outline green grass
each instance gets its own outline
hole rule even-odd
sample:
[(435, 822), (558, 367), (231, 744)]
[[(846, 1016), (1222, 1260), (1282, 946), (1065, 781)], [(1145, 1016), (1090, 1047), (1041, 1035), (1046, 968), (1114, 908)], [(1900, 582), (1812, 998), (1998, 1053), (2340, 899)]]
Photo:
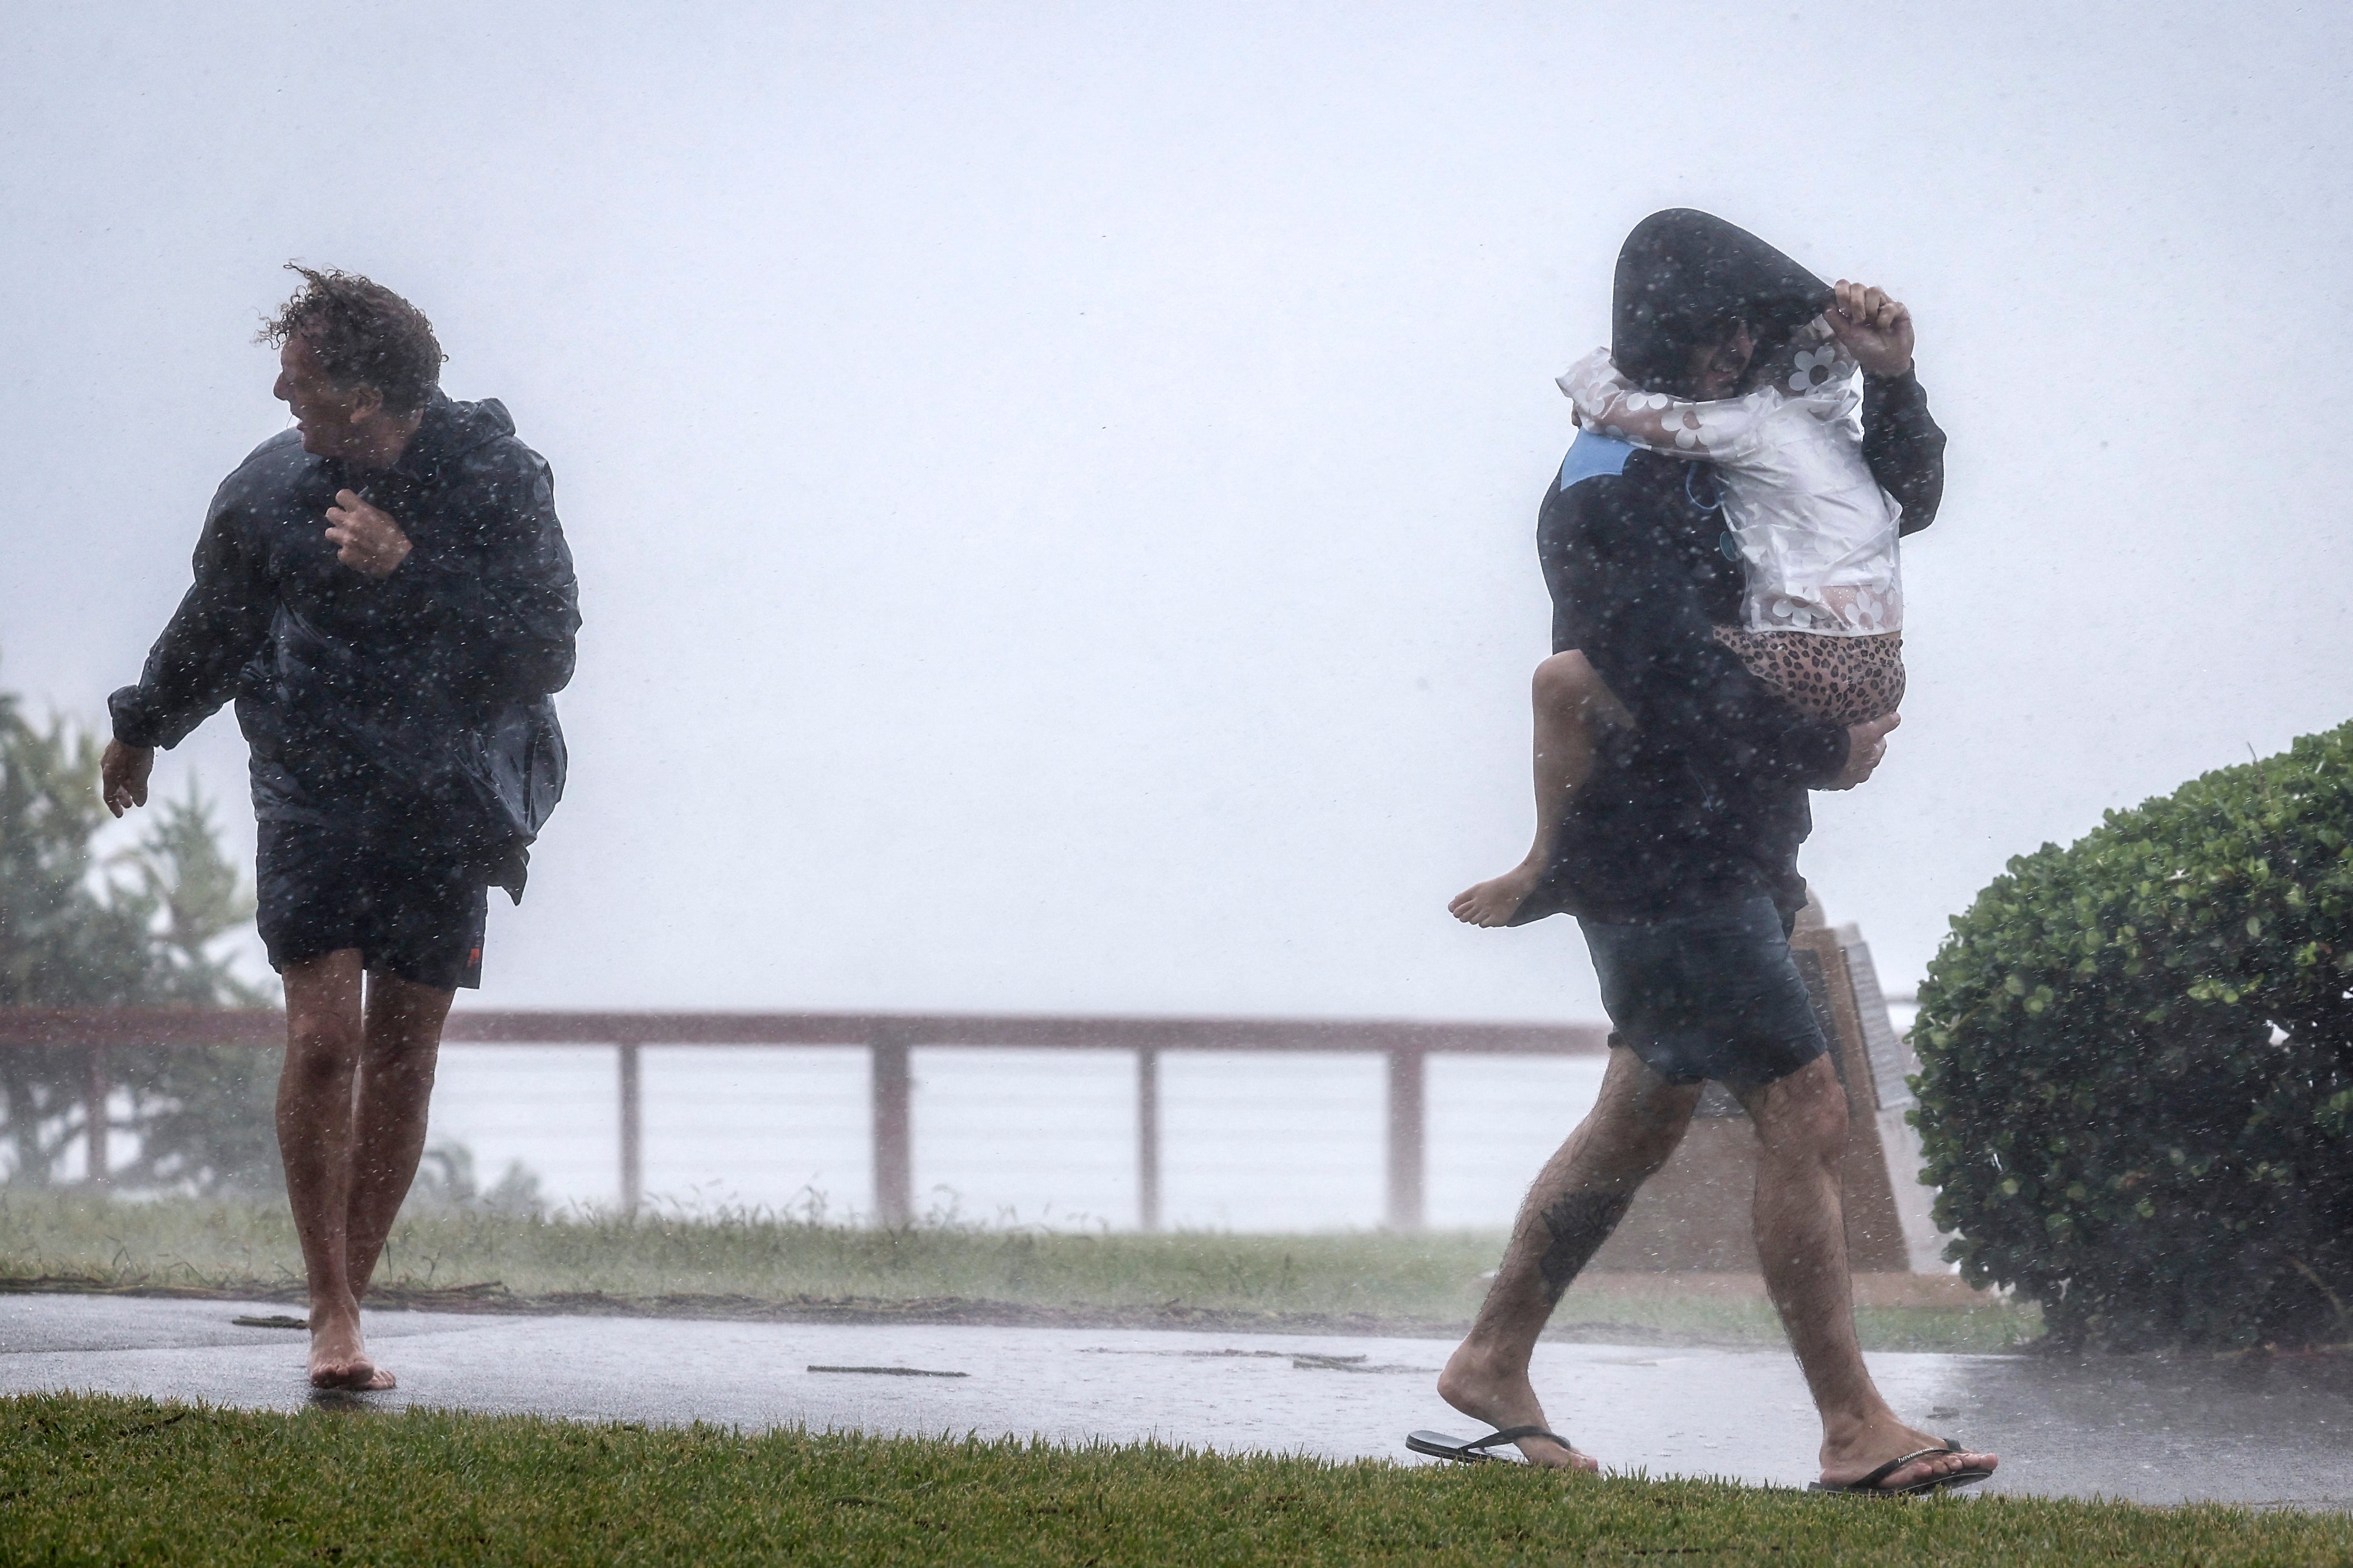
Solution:
[[(1500, 1233), (1257, 1235), (1031, 1232), (944, 1226), (876, 1231), (766, 1215), (633, 1219), (592, 1215), (542, 1219), (472, 1212), (409, 1214), (396, 1230), (377, 1286), (387, 1304), (540, 1308), (746, 1316), (893, 1316), (1352, 1331), (1448, 1332), (1469, 1321), (1503, 1248)], [(0, 1289), (40, 1280), (101, 1289), (171, 1289), (280, 1296), (299, 1293), (301, 1265), (283, 1205), (109, 1201), (69, 1192), (0, 1191)], [(1554, 1329), (1560, 1337), (1633, 1342), (1780, 1343), (1780, 1327), (1765, 1301), (1613, 1291), (1580, 1285), (1565, 1299)], [(1864, 1308), (1857, 1316), (1868, 1349), (2003, 1350), (2040, 1334), (2037, 1310), (1992, 1302), (1965, 1307)]]
[(947, 1563), (961, 1564), (1297, 1564), (1699, 1562), (1855, 1564), (2353, 1563), (2353, 1518), (2202, 1506), (2170, 1509), (2000, 1497), (1878, 1503), (1712, 1483), (1561, 1478), (1507, 1465), (1440, 1468), (1194, 1452), (1156, 1446), (1059, 1447), (1016, 1440), (901, 1439), (597, 1426), (426, 1412), (238, 1413), (118, 1398), (67, 1395), (0, 1399), (0, 1560), (47, 1563), (355, 1562), (375, 1563)]

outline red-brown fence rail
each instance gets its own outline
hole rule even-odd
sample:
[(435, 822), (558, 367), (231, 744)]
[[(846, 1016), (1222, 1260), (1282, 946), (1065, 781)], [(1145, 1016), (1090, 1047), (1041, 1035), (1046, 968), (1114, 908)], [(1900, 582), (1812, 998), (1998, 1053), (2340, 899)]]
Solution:
[[(870, 1051), (873, 1180), (878, 1219), (905, 1225), (913, 1215), (912, 1051), (917, 1047), (1111, 1049), (1133, 1052), (1137, 1061), (1139, 1218), (1145, 1230), (1160, 1221), (1161, 1155), (1158, 1058), (1166, 1050), (1377, 1053), (1388, 1058), (1386, 1215), (1391, 1228), (1419, 1229), (1424, 1216), (1427, 1058), (1440, 1053), (1560, 1056), (1605, 1054), (1608, 1030), (1601, 1025), (1208, 1017), (799, 1013), (583, 1012), (550, 1011), (456, 1011), (448, 1017), (444, 1041), (473, 1045), (610, 1045), (617, 1050), (619, 1087), (619, 1188), (623, 1205), (633, 1209), (643, 1197), (641, 1050), (664, 1046), (862, 1046)], [(285, 1016), (275, 1011), (117, 1008), (0, 1008), (0, 1047), (81, 1052), (86, 1065), (89, 1179), (107, 1181), (108, 1052), (121, 1047), (282, 1044)]]

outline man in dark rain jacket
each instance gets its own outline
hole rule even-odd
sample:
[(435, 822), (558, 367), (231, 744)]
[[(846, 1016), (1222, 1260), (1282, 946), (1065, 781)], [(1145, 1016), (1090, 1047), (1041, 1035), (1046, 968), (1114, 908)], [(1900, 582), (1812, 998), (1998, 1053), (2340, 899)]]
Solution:
[(394, 1381), (365, 1352), (357, 1309), (422, 1152), (440, 1030), (457, 987), (479, 985), (488, 887), (522, 897), (528, 847), (561, 792), (566, 758), (550, 696), (571, 679), (578, 619), (573, 564), (555, 514), (549, 466), (521, 441), (500, 403), (454, 403), (438, 390), (442, 352), (423, 313), (364, 277), (300, 268), (306, 283), (264, 333), (281, 349), (276, 391), (298, 426), (258, 447), (216, 491), (195, 554), (195, 582), (147, 659), (139, 684), (114, 692), (100, 788), (115, 815), (145, 802), (154, 747), (172, 747), (233, 696), (248, 742), (259, 827), (258, 926), (286, 988), (290, 1039), (277, 1101), (278, 1136), (310, 1285), (311, 1381), (321, 1387), (382, 1389)]
[[(1762, 1267), (1823, 1419), (1820, 1486), (1882, 1493), (1933, 1489), (1985, 1479), (1997, 1461), (1906, 1426), (1879, 1395), (1861, 1359), (1853, 1328), (1839, 1176), (1847, 1104), (1787, 942), (1807, 894), (1796, 855), (1810, 826), (1806, 791), (1860, 784), (1877, 763), (1894, 715), (1851, 728), (1809, 718), (1749, 673), (1712, 628), (1741, 624), (1744, 574), (1706, 465), (1639, 449), (1588, 428), (1577, 436), (1539, 511), (1539, 557), (1555, 602), (1555, 651), (1580, 650), (1633, 720), (1602, 732), (1591, 773), (1570, 804), (1552, 867), (1517, 920), (1572, 910), (1583, 924), (1613, 1025), (1611, 1058), (1596, 1109), (1536, 1178), (1479, 1321), (1441, 1376), (1440, 1394), (1540, 1464), (1589, 1469), (1595, 1463), (1547, 1431), (1527, 1373), (1534, 1342), (1559, 1298), (1681, 1140), (1706, 1080), (1723, 1081), (1750, 1114), (1760, 1141), (1755, 1216)], [(1873, 288), (1827, 285), (1747, 233), (1704, 214), (1676, 209), (1645, 219), (1622, 247), (1615, 282), (1612, 357), (1621, 374), (1646, 391), (1705, 401), (1739, 394), (1757, 350), (1821, 313), (1863, 369), (1863, 458), (1912, 532), (1932, 521), (1942, 495), (1944, 440), (1912, 368), (1913, 327), (1905, 308)], [(1483, 1450), (1433, 1434), (1417, 1434), (1416, 1447), (1461, 1458)]]

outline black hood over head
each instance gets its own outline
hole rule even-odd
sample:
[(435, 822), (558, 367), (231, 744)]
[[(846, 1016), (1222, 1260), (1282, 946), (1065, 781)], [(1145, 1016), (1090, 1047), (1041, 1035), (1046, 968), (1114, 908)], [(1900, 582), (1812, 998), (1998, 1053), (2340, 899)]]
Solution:
[(1611, 353), (1620, 371), (1636, 384), (1655, 391), (1670, 390), (1680, 381), (1688, 353), (1709, 326), (1733, 314), (1747, 320), (1762, 354), (1796, 328), (1829, 309), (1833, 296), (1828, 285), (1771, 246), (1726, 221), (1694, 209), (1669, 209), (1649, 216), (1632, 230), (1620, 251), (1615, 272)]

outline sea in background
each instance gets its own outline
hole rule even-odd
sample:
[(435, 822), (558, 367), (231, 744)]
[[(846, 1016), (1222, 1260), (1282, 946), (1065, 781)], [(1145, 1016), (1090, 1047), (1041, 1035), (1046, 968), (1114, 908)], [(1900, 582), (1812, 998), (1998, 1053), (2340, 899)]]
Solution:
[[(1384, 1060), (1375, 1054), (1164, 1051), (1160, 1057), (1163, 1222), (1167, 1228), (1275, 1231), (1372, 1228), (1384, 1219), (1386, 1094)], [(988, 1224), (1126, 1229), (1137, 1225), (1135, 1059), (1126, 1052), (919, 1047), (912, 1053), (915, 1205), (919, 1214)], [(659, 1209), (694, 1214), (748, 1207), (863, 1219), (873, 1213), (867, 1051), (858, 1047), (664, 1047), (641, 1052), (646, 1195)], [(618, 1080), (611, 1047), (445, 1046), (434, 1102), (432, 1139), (465, 1143), (486, 1186), (517, 1163), (540, 1180), (542, 1195), (556, 1205), (609, 1206), (618, 1199)], [(1434, 1055), (1428, 1059), (1427, 1223), (1442, 1228), (1507, 1226), (1534, 1173), (1594, 1103), (1604, 1059)], [(1893, 1007), (1896, 1027), (1908, 1028), (1912, 1008)]]

